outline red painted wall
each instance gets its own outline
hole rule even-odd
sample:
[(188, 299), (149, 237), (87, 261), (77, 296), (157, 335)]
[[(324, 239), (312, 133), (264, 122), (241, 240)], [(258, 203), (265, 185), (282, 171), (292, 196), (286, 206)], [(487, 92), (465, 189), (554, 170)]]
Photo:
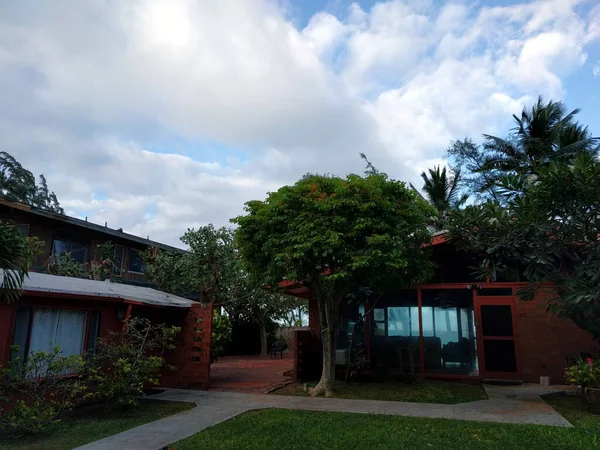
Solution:
[(539, 382), (540, 376), (550, 376), (552, 384), (565, 384), (564, 374), (565, 356), (572, 354), (577, 354), (581, 352), (598, 352), (598, 344), (592, 339), (592, 335), (576, 326), (572, 321), (559, 318), (546, 312), (544, 307), (545, 296), (541, 295), (533, 301), (527, 302), (516, 300), (517, 324), (519, 335), (518, 343), (520, 351), (521, 368), (524, 381), (529, 382)]
[(0, 366), (4, 365), (8, 360), (10, 353), (10, 346), (12, 342), (12, 323), (14, 319), (15, 308), (15, 304), (0, 304)]

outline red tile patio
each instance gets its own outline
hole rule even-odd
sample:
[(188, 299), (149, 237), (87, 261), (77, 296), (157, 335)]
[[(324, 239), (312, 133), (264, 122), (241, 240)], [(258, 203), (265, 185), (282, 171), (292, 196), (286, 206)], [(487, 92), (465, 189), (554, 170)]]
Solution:
[(221, 357), (211, 365), (210, 380), (210, 390), (234, 392), (255, 393), (264, 393), (286, 384), (292, 379), (283, 373), (293, 370), (293, 353), (283, 353), (283, 360), (278, 357), (273, 359), (269, 356), (250, 355)]

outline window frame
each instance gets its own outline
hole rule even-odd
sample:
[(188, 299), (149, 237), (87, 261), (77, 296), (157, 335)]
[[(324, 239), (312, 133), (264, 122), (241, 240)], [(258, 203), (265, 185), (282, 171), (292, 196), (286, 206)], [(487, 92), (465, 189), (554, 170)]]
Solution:
[[(84, 237), (86, 236), (72, 235), (67, 232), (58, 230), (53, 234), (51, 250), (51, 255), (53, 256), (56, 254), (64, 254), (62, 253), (55, 253), (55, 242), (67, 243), (69, 249), (66, 253), (71, 253), (71, 258), (79, 263), (84, 264), (88, 263), (88, 259), (90, 247), (90, 240)], [(72, 253), (73, 247), (73, 243), (84, 248), (84, 253), (83, 262), (73, 258)]]
[[(20, 234), (25, 238), (28, 238), (29, 236), (30, 228), (30, 224), (21, 224), (15, 223), (17, 224), (9, 224), (10, 227), (13, 227), (19, 230)], [(26, 227), (26, 231), (24, 234), (23, 230), (23, 227)]]
[[(143, 250), (140, 250), (136, 248), (130, 247), (129, 250), (128, 255), (127, 268), (127, 272), (129, 273), (141, 275), (145, 275), (145, 268), (141, 269), (144, 271), (141, 271), (131, 270), (131, 263), (132, 259), (131, 256), (132, 252), (136, 252), (139, 254)], [(141, 255), (140, 258), (141, 260)], [(142, 262), (143, 264), (143, 259)]]
[[(97, 308), (87, 308), (63, 306), (58, 308), (53, 308), (46, 305), (37, 305), (24, 305), (16, 308), (13, 317), (13, 327), (10, 339), (10, 346), (14, 345), (15, 333), (17, 326), (17, 315), (19, 310), (29, 310), (29, 315), (27, 325), (27, 329), (25, 347), (25, 351), (20, 351), (19, 354), (26, 358), (29, 356), (33, 325), (35, 313), (35, 309), (64, 310), (85, 312), (85, 320), (83, 334), (82, 350), (79, 356), (85, 356), (89, 349), (89, 334), (91, 325), (92, 315), (96, 315), (96, 336), (94, 346), (101, 334), (102, 320), (102, 310)], [(9, 357), (11, 361), (17, 354), (11, 350)]]
[(113, 263), (112, 272), (113, 274), (117, 276), (121, 276), (124, 271), (123, 264), (125, 257), (125, 246), (121, 244), (114, 244), (114, 257), (116, 261), (116, 259), (118, 252), (118, 248), (120, 248), (120, 263), (118, 267), (117, 266), (117, 265)]

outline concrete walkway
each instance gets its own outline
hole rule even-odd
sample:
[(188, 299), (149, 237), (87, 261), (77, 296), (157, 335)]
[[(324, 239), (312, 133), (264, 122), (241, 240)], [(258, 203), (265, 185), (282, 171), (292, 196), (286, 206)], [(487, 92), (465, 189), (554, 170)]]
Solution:
[(552, 408), (540, 399), (539, 395), (560, 391), (564, 389), (541, 388), (535, 384), (515, 387), (502, 387), (485, 385), (485, 389), (490, 399), (453, 405), (364, 400), (316, 398), (224, 392), (200, 391), (171, 389), (150, 398), (160, 400), (195, 402), (197, 407), (80, 447), (81, 450), (107, 450), (111, 449), (132, 450), (156, 450), (247, 411), (266, 408), (295, 409), (300, 410), (382, 414), (406, 416), (506, 423), (545, 425), (567, 427), (573, 426)]

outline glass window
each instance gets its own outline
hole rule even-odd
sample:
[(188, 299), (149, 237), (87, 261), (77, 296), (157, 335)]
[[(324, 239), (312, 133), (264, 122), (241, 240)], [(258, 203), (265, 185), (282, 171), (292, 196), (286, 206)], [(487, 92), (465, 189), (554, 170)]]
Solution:
[(513, 336), (513, 332), (511, 306), (507, 305), (481, 305), (482, 334), (485, 336), (495, 336), (504, 337)]
[(113, 270), (113, 274), (120, 276), (122, 271), (123, 256), (124, 252), (124, 247), (121, 245), (116, 244), (118, 245), (114, 245), (114, 251)]
[(516, 372), (517, 368), (514, 340), (484, 340), (484, 351), (485, 367), (486, 371), (495, 372)]
[(28, 237), (29, 235), (29, 225), (27, 224), (21, 224), (17, 225), (13, 225), (14, 228), (18, 229), (18, 230), (23, 237)]
[(97, 339), (100, 334), (100, 319), (101, 315), (100, 311), (91, 311), (87, 339), (87, 343), (86, 347), (88, 353), (93, 353), (95, 349)]
[(128, 270), (131, 272), (144, 273), (144, 264), (139, 250), (135, 249), (130, 249), (129, 254), (129, 261)]
[(65, 254), (70, 253), (72, 259), (83, 264), (87, 261), (87, 250), (89, 246), (89, 242), (85, 238), (69, 235), (63, 232), (57, 232), (54, 238), (52, 252), (54, 254)]
[(82, 353), (84, 340), (86, 317), (86, 311), (52, 309), (44, 308), (36, 308), (33, 312), (33, 318), (31, 328), (29, 347), (29, 353), (40, 351), (50, 351), (56, 346), (60, 347), (63, 356), (77, 355)]
[(27, 342), (29, 331), (31, 312), (31, 308), (19, 308), (16, 313), (15, 323), (13, 333), (13, 345), (17, 345), (19, 350), (11, 349), (11, 359), (18, 357), (24, 358), (27, 353)]
[(478, 375), (476, 343), (476, 336), (472, 292), (468, 290), (422, 290), (422, 314), (425, 357), (425, 371), (429, 373), (441, 373), (463, 375)]

